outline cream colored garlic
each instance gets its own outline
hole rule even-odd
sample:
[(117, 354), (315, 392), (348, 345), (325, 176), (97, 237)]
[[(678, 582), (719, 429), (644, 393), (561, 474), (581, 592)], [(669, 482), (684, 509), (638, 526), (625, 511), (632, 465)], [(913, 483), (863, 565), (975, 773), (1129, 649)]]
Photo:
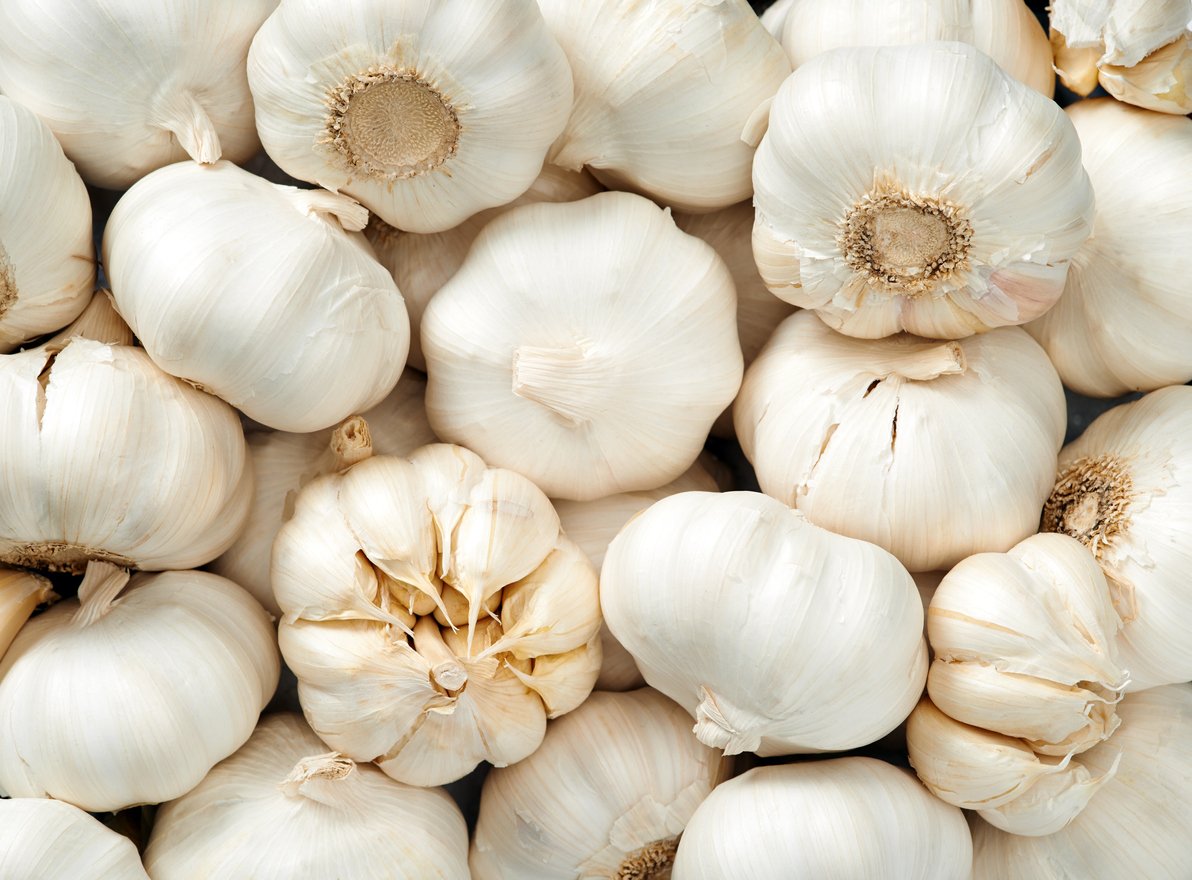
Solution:
[(117, 307), (158, 367), (226, 400), (254, 420), (283, 431), (308, 432), (325, 428), (381, 402), (401, 375), (409, 344), (409, 323), (400, 293), (361, 235), (368, 212), (346, 196), (271, 184), (224, 161), (208, 168), (187, 162), (160, 169), (139, 182), (117, 203), (104, 232), (103, 257)]
[(298, 714), (264, 715), (251, 738), (233, 755), (212, 769), (196, 788), (158, 810), (144, 863), (154, 880), (191, 880), (195, 878), (286, 880), (341, 877), (352, 880), (467, 880), (467, 829), (460, 810), (443, 791), (412, 788), (393, 781), (371, 765), (357, 763), (328, 750)]
[(250, 40), (278, 0), (165, 0), (147, 5), (139, 0), (64, 0), (50, 4), (37, 0), (10, 0), (0, 10), (0, 87), (7, 96), (34, 111), (48, 124), (85, 180), (99, 186), (121, 190), (155, 169), (188, 158), (209, 164), (223, 157), (239, 163), (254, 155), (260, 144), (253, 123), (253, 105), (244, 68)]
[(905, 331), (928, 337), (957, 338), (1038, 318), (1061, 296), (1069, 262), (1091, 231), (1093, 193), (1080, 162), (1080, 143), (1070, 122), (1053, 102), (1005, 74), (981, 51), (957, 42), (907, 46), (835, 49), (802, 64), (779, 91), (753, 169), (757, 214), (752, 245), (761, 275), (776, 296), (816, 312), (832, 327), (851, 336), (874, 338)]
[(194, 787), (215, 763), (233, 752), (246, 740), (279, 681), (278, 652), (268, 615), (245, 591), (221, 577), (196, 571), (137, 574), (129, 583), (129, 572), (106, 563), (89, 563), (77, 600), (63, 601), (24, 626), (0, 664), (0, 792), (11, 797), (53, 797), (97, 813), (174, 799)]
[(680, 841), (672, 880), (723, 880), (730, 877), (754, 880), (792, 880), (796, 878), (856, 878), (860, 880), (968, 880), (973, 846), (962, 812), (931, 797), (911, 774), (872, 758), (848, 757), (830, 760), (756, 768), (719, 786), (696, 811)]
[(1060, 382), (1042, 349), (1020, 328), (1004, 328), (953, 342), (935, 342), (904, 335), (878, 340), (853, 339), (833, 332), (807, 310), (787, 318), (748, 372), (734, 410), (737, 435), (758, 476), (763, 491), (798, 509), (817, 525), (883, 546), (913, 572), (945, 568), (976, 552), (1006, 550), (1035, 531), (1065, 431), (1065, 402)]
[(74, 806), (58, 801), (40, 798), (19, 798), (0, 801), (0, 876), (14, 880), (149, 880), (133, 843)]
[(1192, 120), (1144, 111), (1110, 99), (1079, 101), (1066, 110), (1081, 138), (1085, 166), (1097, 192), (1094, 233), (1072, 260), (1064, 295), (1053, 310), (1025, 327), (1044, 347), (1066, 385), (1081, 394), (1112, 398), (1130, 391), (1147, 391), (1192, 380), (1192, 254), (1187, 245), (1192, 238), (1192, 217), (1185, 207), (1192, 198), (1192, 180), (1187, 169), (1192, 150)]
[(660, 486), (676, 478), (696, 460), (711, 425), (739, 388), (742, 366), (734, 319), (736, 300), (730, 272), (710, 246), (678, 230), (669, 214), (647, 200), (627, 193), (602, 193), (574, 203), (527, 205), (508, 212), (485, 227), (458, 273), (434, 297), (423, 316), (422, 341), (428, 368), (427, 412), (437, 436), (473, 449), (491, 463), (526, 475), (552, 497), (581, 500)]
[(318, 477), (298, 493), (293, 517), (282, 527), (274, 544), (271, 572), (275, 596), (283, 612), (279, 638), (285, 660), (297, 676), (300, 705), (316, 733), (331, 747), (359, 761), (374, 760), (390, 777), (416, 785), (435, 785), (461, 778), (484, 759), (500, 767), (523, 759), (540, 745), (547, 720), (572, 710), (589, 695), (600, 668), (600, 615), (595, 571), (579, 549), (561, 533), (557, 514), (540, 490), (514, 472), (492, 468), (462, 447), (440, 444), (423, 447), (408, 457), (368, 457), (341, 474)]
[(43, 577), (24, 570), (0, 568), (0, 658), (2, 658), (20, 629), (30, 617), (38, 605), (56, 600), (58, 596), (53, 592), (51, 583)]
[(586, 166), (607, 186), (639, 192), (676, 209), (697, 212), (727, 207), (751, 196), (750, 167), (770, 101), (791, 68), (778, 42), (768, 34), (745, 0), (537, 0), (549, 28), (565, 49), (575, 77), (575, 105), (565, 131), (553, 146), (548, 161), (574, 171)]
[(563, 129), (572, 105), (572, 77), (564, 54), (547, 30), (535, 2), (515, 0), (286, 0), (258, 31), (249, 54), (248, 71), (262, 141), (271, 158), (289, 175), (352, 195), (396, 228), (422, 233), (446, 231), (481, 210), (509, 202), (530, 187), (551, 144)]

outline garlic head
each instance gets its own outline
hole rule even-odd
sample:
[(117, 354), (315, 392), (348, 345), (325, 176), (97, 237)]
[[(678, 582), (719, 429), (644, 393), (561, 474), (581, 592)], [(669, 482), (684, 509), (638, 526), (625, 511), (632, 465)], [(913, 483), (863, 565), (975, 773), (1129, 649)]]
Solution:
[(0, 799), (0, 876), (7, 878), (35, 878), (39, 880), (149, 880), (136, 849), (130, 840), (102, 825), (98, 820), (70, 804), (43, 798)]

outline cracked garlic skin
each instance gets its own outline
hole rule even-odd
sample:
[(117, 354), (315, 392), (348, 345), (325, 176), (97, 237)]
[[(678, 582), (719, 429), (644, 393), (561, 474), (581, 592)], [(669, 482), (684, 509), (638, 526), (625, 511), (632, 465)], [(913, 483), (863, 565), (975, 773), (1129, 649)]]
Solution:
[(927, 337), (956, 339), (997, 327), (1027, 323), (1047, 311), (1062, 294), (1069, 262), (1091, 231), (1093, 197), (1074, 128), (1056, 104), (1002, 72), (992, 60), (969, 45), (941, 42), (895, 47), (834, 49), (801, 65), (779, 90), (753, 168), (756, 212), (753, 246), (760, 273), (775, 296), (816, 312), (828, 325), (853, 337), (876, 338), (904, 331)]
[(1039, 512), (1054, 480), (1055, 457), (1063, 442), (1066, 406), (1060, 381), (1042, 349), (1020, 328), (1003, 328), (948, 343), (902, 335), (876, 340), (854, 339), (834, 332), (806, 310), (784, 320), (747, 374), (733, 411), (737, 435), (764, 492), (799, 510), (819, 526), (884, 546), (912, 572), (948, 568), (973, 553), (1006, 550), (1037, 530)]
[(298, 697), (307, 720), (327, 745), (358, 761), (374, 761), (392, 778), (415, 785), (438, 785), (461, 778), (483, 760), (500, 767), (527, 758), (541, 743), (547, 720), (573, 710), (590, 694), (600, 668), (600, 615), (596, 574), (581, 550), (561, 533), (558, 516), (544, 494), (518, 473), (491, 467), (463, 447), (436, 443), (406, 457), (368, 457), (341, 474), (319, 477), (300, 491), (293, 514), (275, 540), (271, 569), (275, 596), (283, 614), (280, 629), (281, 652), (298, 679)]
[(0, 877), (16, 880), (150, 880), (132, 841), (103, 825), (96, 819), (78, 808), (60, 801), (40, 798), (0, 799)]

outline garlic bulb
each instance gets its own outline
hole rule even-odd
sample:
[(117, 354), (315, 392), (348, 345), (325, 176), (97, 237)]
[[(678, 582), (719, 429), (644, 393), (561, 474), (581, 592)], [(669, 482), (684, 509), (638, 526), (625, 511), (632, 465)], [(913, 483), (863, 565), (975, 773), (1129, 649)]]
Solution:
[(38, 605), (58, 599), (48, 580), (38, 575), (22, 570), (0, 568), (0, 659), (4, 655), (12, 641)]
[(729, 271), (711, 247), (679, 231), (668, 213), (637, 195), (605, 192), (574, 203), (529, 205), (512, 210), (490, 223), (477, 239), (462, 268), (429, 304), (423, 318), (422, 341), (428, 367), (427, 414), (438, 437), (469, 447), (495, 465), (524, 473), (552, 497), (584, 500), (660, 486), (678, 477), (697, 458), (713, 421), (738, 391), (743, 366), (734, 321), (736, 301)]
[(138, 183), (119, 201), (105, 229), (102, 254), (118, 309), (159, 367), (224, 399), (256, 421), (281, 430), (301, 432), (320, 430), (381, 402), (400, 377), (410, 341), (408, 321), (400, 293), (361, 235), (348, 234), (365, 226), (367, 211), (344, 196), (271, 184), (225, 161), (208, 168), (185, 162), (158, 170)]
[(1065, 533), (1089, 547), (1107, 577), (1114, 605), (1124, 624), (1116, 646), (1121, 664), (1130, 674), (1130, 691), (1192, 679), (1192, 594), (1186, 586), (1186, 573), (1192, 569), (1192, 550), (1187, 539), (1192, 508), (1192, 387), (1178, 386), (1152, 392), (1141, 400), (1116, 407), (1097, 418), (1081, 437), (1064, 448), (1059, 456), (1059, 475), (1043, 510), (1041, 530)]
[(105, 289), (99, 289), (94, 293), (81, 313), (71, 323), (36, 347), (40, 351), (56, 354), (62, 350), (71, 338), (80, 337), (113, 346), (134, 346), (136, 342), (135, 336), (116, 310), (110, 292)]
[(973, 848), (962, 812), (935, 799), (908, 773), (872, 758), (848, 757), (830, 760), (756, 768), (717, 787), (692, 816), (680, 843), (672, 877), (676, 880), (722, 880), (731, 876), (756, 880), (792, 880), (796, 878), (854, 878), (858, 880), (968, 880)]
[(904, 335), (878, 340), (857, 340), (834, 333), (810, 312), (798, 312), (781, 324), (746, 376), (734, 412), (737, 435), (758, 476), (762, 490), (802, 512), (816, 525), (884, 546), (913, 572), (945, 568), (976, 552), (1006, 550), (1035, 531), (1064, 435), (1066, 408), (1061, 384), (1042, 349), (1022, 329), (1006, 328), (952, 342), (934, 342)]
[(289, 175), (353, 196), (396, 228), (423, 233), (447, 230), (479, 211), (511, 201), (531, 185), (553, 140), (561, 133), (572, 105), (572, 79), (565, 55), (546, 29), (536, 3), (517, 0), (286, 0), (258, 31), (249, 54), (248, 71), (262, 141), (271, 158)]
[(759, 129), (764, 129), (767, 104), (791, 69), (779, 43), (767, 32), (745, 0), (644, 0), (537, 0), (548, 26), (567, 54), (575, 79), (575, 105), (565, 131), (552, 148), (548, 161), (574, 171), (586, 166), (607, 186), (639, 192), (676, 209), (694, 212), (716, 210), (746, 199), (752, 194), (750, 170)]
[(0, 727), (7, 733), (0, 741), (0, 791), (12, 797), (51, 797), (96, 812), (163, 802), (192, 789), (215, 763), (233, 752), (247, 739), (278, 683), (279, 661), (269, 616), (245, 591), (221, 577), (196, 571), (137, 574), (130, 583), (128, 572), (106, 563), (92, 563), (79, 587), (79, 600), (63, 601), (25, 625), (0, 663)]
[(298, 678), (298, 697), (311, 728), (331, 747), (356, 760), (376, 762), (390, 777), (416, 785), (439, 785), (462, 777), (484, 759), (500, 767), (524, 759), (540, 745), (547, 720), (572, 710), (589, 695), (600, 668), (600, 615), (595, 571), (579, 549), (560, 533), (558, 516), (541, 490), (514, 472), (491, 468), (462, 447), (440, 444), (423, 447), (407, 457), (368, 457), (341, 474), (318, 477), (298, 493), (293, 517), (282, 527), (274, 544), (271, 572), (275, 596), (284, 614), (278, 635), (285, 660)]
[(251, 469), (239, 420), (230, 406), (161, 372), (141, 349), (77, 338), (0, 359), (0, 464), (0, 563), (81, 573), (90, 558), (148, 570), (195, 567), (212, 560), (231, 544), (245, 519), (252, 491)]
[(461, 812), (443, 791), (412, 788), (392, 781), (374, 767), (329, 752), (298, 714), (265, 715), (250, 739), (236, 753), (213, 768), (195, 789), (159, 809), (145, 856), (145, 866), (155, 880), (191, 880), (197, 878), (276, 880), (341, 877), (353, 880), (467, 880), (467, 830)]
[(1187, 173), (1192, 147), (1192, 120), (1139, 110), (1108, 98), (1077, 102), (1066, 110), (1081, 138), (1085, 165), (1097, 192), (1094, 234), (1071, 261), (1065, 294), (1053, 310), (1025, 327), (1044, 346), (1066, 386), (1085, 395), (1112, 397), (1136, 390), (1147, 391), (1192, 380), (1192, 291), (1188, 284), (1192, 261), (1187, 242), (1192, 239), (1192, 217), (1184, 207), (1192, 198), (1192, 180)]
[(771, 498), (747, 491), (722, 494), (688, 492), (661, 500), (629, 522), (610, 546), (600, 575), (601, 605), (611, 632), (634, 656), (647, 682), (684, 707), (696, 720), (695, 733), (701, 742), (733, 754), (749, 750), (762, 756), (847, 749), (873, 742), (900, 724), (922, 693), (927, 664), (921, 603), (911, 577), (891, 555), (873, 545), (827, 532)]
[(786, 22), (792, 7), (797, 0), (776, 0), (761, 14), (760, 19), (763, 26), (772, 36), (781, 41)]
[(210, 164), (222, 157), (240, 163), (259, 149), (244, 65), (252, 35), (277, 4), (277, 0), (174, 0), (146, 5), (138, 0), (7, 0), (0, 9), (0, 88), (12, 99), (34, 111), (48, 124), (85, 180), (99, 186), (122, 190), (152, 170), (188, 158)]
[(576, 711), (552, 724), (539, 751), (517, 765), (491, 772), (485, 780), (470, 861), (473, 880), (573, 880), (577, 878), (667, 878), (681, 832), (692, 813), (729, 771), (730, 761), (689, 735), (690, 720), (684, 710), (649, 688), (621, 694), (596, 693)]
[(807, 61), (784, 83), (774, 101), (769, 128), (758, 149), (753, 171), (757, 214), (752, 244), (763, 280), (778, 297), (816, 312), (832, 327), (851, 336), (877, 338), (903, 330), (923, 336), (957, 338), (1001, 326), (1026, 323), (1047, 311), (1061, 295), (1069, 262), (1090, 232), (1093, 192), (1080, 162), (1080, 143), (1070, 122), (1053, 102), (1007, 75), (979, 50), (957, 42), (834, 50)]
[(0, 799), (0, 876), (17, 880), (32, 878), (39, 880), (149, 880), (135, 847), (130, 840), (105, 827), (93, 817), (73, 806), (59, 801), (39, 798)]

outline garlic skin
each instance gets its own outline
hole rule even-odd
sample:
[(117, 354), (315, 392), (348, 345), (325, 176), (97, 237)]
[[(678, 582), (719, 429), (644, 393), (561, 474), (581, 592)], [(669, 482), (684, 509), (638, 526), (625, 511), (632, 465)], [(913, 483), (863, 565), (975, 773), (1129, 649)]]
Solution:
[(460, 810), (443, 791), (412, 788), (390, 780), (376, 768), (330, 753), (297, 713), (264, 715), (250, 739), (233, 755), (214, 767), (194, 790), (159, 808), (145, 856), (145, 866), (155, 880), (191, 880), (195, 878), (286, 880), (293, 878), (349, 877), (353, 880), (467, 880), (467, 829)]
[(224, 161), (207, 168), (187, 162), (160, 169), (137, 183), (117, 204), (104, 231), (104, 262), (118, 309), (159, 367), (226, 400), (254, 420), (283, 431), (318, 431), (381, 402), (399, 379), (409, 346), (409, 324), (401, 295), (358, 231), (365, 226), (368, 211), (345, 196), (272, 184)]
[(127, 571), (103, 562), (89, 564), (77, 600), (62, 601), (24, 626), (0, 664), (0, 725), (7, 733), (0, 741), (0, 792), (11, 797), (53, 797), (92, 812), (113, 811), (140, 804), (156, 804), (179, 796), (197, 785), (215, 763), (233, 752), (247, 739), (278, 684), (278, 652), (268, 615), (245, 591), (223, 578), (197, 571), (129, 575)]
[(549, 28), (566, 53), (575, 77), (575, 105), (565, 130), (553, 146), (547, 161), (575, 171), (587, 166), (602, 183), (613, 188), (637, 192), (678, 210), (696, 212), (717, 210), (749, 198), (751, 194), (750, 167), (769, 102), (791, 69), (779, 43), (768, 33), (745, 0), (644, 0), (537, 0)]
[(775, 0), (760, 16), (760, 20), (764, 28), (776, 39), (781, 42), (786, 21), (796, 0)]
[(185, 159), (211, 164), (222, 157), (237, 163), (249, 159), (261, 146), (253, 122), (253, 105), (244, 68), (250, 40), (278, 0), (168, 0), (148, 6), (136, 0), (10, 0), (0, 10), (0, 90), (42, 117), (88, 184), (122, 190), (155, 169)]
[(689, 736), (690, 716), (656, 691), (645, 688), (626, 693), (596, 693), (574, 712), (551, 724), (540, 750), (516, 766), (492, 771), (486, 778), (480, 800), (480, 812), (469, 862), (474, 880), (570, 880), (574, 878), (667, 877), (680, 833), (696, 808), (729, 773), (731, 761)]
[(1187, 281), (1192, 272), (1192, 255), (1185, 244), (1192, 238), (1192, 219), (1182, 207), (1192, 199), (1192, 181), (1187, 173), (1188, 156), (1192, 154), (1192, 120), (1145, 111), (1105, 98), (1077, 102), (1066, 110), (1081, 139), (1085, 166), (1097, 193), (1094, 233), (1073, 258), (1064, 295), (1054, 309), (1025, 327), (1047, 351), (1066, 386), (1086, 396), (1109, 397), (1184, 383), (1192, 378), (1192, 294)]
[(803, 63), (778, 91), (753, 169), (757, 215), (752, 246), (761, 275), (775, 296), (816, 312), (831, 327), (850, 336), (877, 338), (904, 331), (927, 337), (956, 339), (997, 327), (1027, 323), (1045, 313), (1061, 295), (1069, 263), (1091, 230), (1093, 194), (1081, 162), (1080, 142), (1069, 120), (1055, 103), (1010, 77), (978, 49), (957, 42), (832, 50)]
[(93, 817), (73, 806), (59, 801), (40, 798), (0, 799), (0, 876), (8, 878), (36, 878), (40, 880), (149, 880), (135, 847), (130, 840), (104, 826)]
[(509, 202), (530, 187), (552, 142), (563, 130), (572, 105), (572, 77), (565, 55), (546, 29), (536, 3), (519, 0), (286, 0), (256, 33), (248, 59), (248, 76), (256, 106), (256, 122), (267, 153), (288, 175), (352, 195), (393, 227), (426, 234), (450, 229), (481, 210)]
[(870, 757), (845, 758), (756, 768), (719, 786), (697, 809), (680, 841), (672, 880), (721, 880), (728, 877), (747, 877), (751, 880), (790, 880), (794, 878), (855, 878), (859, 880), (968, 880), (973, 848), (963, 813), (932, 797), (909, 773)]
[(732, 399), (741, 383), (742, 359), (735, 326), (736, 297), (728, 269), (710, 246), (679, 231), (667, 212), (637, 195), (609, 192), (573, 203), (528, 205), (509, 211), (485, 227), (458, 273), (436, 294), (423, 315), (422, 342), (428, 368), (427, 412), (437, 436), (471, 448), (491, 463), (526, 475), (552, 497), (579, 500), (658, 487), (675, 479), (696, 460), (715, 418)]
[(832, 331), (807, 310), (787, 317), (748, 372), (734, 408), (735, 428), (744, 452), (755, 467), (762, 491), (801, 511), (820, 527), (874, 543), (893, 553), (911, 572), (948, 568), (973, 553), (1006, 550), (1036, 530), (1066, 426), (1066, 406), (1060, 381), (1042, 349), (1020, 328), (1004, 328), (952, 342), (936, 342), (903, 335), (877, 340), (852, 339)]
[(136, 345), (135, 336), (116, 310), (109, 290), (99, 289), (94, 292), (84, 309), (72, 322), (35, 348), (51, 354), (59, 353), (73, 337), (80, 337), (113, 346), (123, 346), (132, 347)]
[(2, 658), (18, 632), (38, 606), (58, 599), (50, 582), (45, 578), (24, 570), (0, 568), (0, 658)]

